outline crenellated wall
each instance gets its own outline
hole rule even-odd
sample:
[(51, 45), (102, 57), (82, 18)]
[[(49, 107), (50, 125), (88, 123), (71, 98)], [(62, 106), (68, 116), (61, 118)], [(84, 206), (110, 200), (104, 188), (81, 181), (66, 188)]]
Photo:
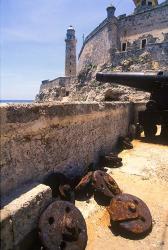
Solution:
[(49, 173), (55, 171), (60, 170), (64, 172), (74, 171), (80, 175), (86, 170), (89, 164), (97, 161), (99, 156), (104, 154), (110, 152), (115, 145), (119, 136), (127, 134), (129, 124), (133, 121), (137, 114), (137, 110), (146, 108), (144, 104), (118, 103), (106, 103), (96, 104), (91, 103), (89, 104), (50, 104), (14, 105), (1, 107), (1, 189), (2, 195), (8, 194), (25, 184), (36, 181), (42, 182), (43, 178)]

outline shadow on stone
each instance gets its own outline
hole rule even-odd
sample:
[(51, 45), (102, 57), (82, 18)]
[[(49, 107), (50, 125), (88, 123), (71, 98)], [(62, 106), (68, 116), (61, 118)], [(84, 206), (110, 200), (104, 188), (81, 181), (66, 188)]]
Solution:
[(29, 233), (24, 239), (17, 247), (18, 250), (45, 250), (45, 249), (42, 245), (39, 239), (38, 232), (38, 231), (39, 230), (35, 229)]
[(149, 143), (163, 145), (168, 145), (168, 136), (164, 136), (166, 137), (159, 135), (158, 136), (150, 137), (152, 138), (141, 137), (140, 140), (145, 143)]
[(145, 238), (152, 230), (152, 227), (146, 232), (145, 233), (137, 234), (130, 232), (129, 232), (125, 230), (120, 227), (119, 223), (115, 222), (112, 222), (111, 220), (111, 226), (110, 224), (109, 228), (114, 235), (117, 236), (121, 236), (127, 239), (134, 240), (141, 240)]
[(103, 206), (109, 206), (110, 204), (110, 202), (112, 198), (108, 197), (107, 197), (103, 195), (99, 192), (94, 192), (94, 198), (98, 205)]
[(91, 186), (86, 188), (81, 191), (76, 191), (75, 194), (75, 199), (79, 201), (86, 201), (92, 197), (94, 193), (94, 191), (92, 187)]
[(52, 196), (55, 198), (60, 197), (59, 186), (65, 184), (69, 184), (69, 182), (67, 178), (61, 173), (51, 173), (47, 176), (46, 176), (43, 182), (43, 183), (51, 188), (52, 192)]

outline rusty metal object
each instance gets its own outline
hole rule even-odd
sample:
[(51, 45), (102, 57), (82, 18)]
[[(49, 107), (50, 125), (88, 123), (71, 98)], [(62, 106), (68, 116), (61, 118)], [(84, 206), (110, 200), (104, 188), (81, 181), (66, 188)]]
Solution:
[(111, 198), (112, 198), (116, 195), (121, 193), (121, 191), (118, 186), (114, 179), (108, 174), (100, 170), (98, 170), (93, 173), (93, 179), (92, 184), (95, 190), (104, 196)]
[(149, 210), (146, 204), (140, 199), (135, 196), (128, 194), (119, 194), (112, 199), (109, 207), (108, 210), (112, 222), (117, 223), (118, 227), (119, 228), (129, 233), (136, 234), (134, 235), (146, 234), (152, 227), (152, 218)]
[(107, 167), (111, 168), (118, 167), (122, 166), (122, 158), (118, 157), (118, 155), (113, 153), (111, 153), (107, 156), (105, 156), (105, 163)]
[(75, 188), (76, 191), (83, 191), (83, 189), (87, 188), (89, 184), (90, 185), (91, 184), (93, 172), (91, 171), (92, 172), (88, 172), (81, 180)]
[(63, 250), (84, 250), (86, 246), (87, 242), (87, 233), (86, 224), (84, 219), (81, 213), (72, 203), (65, 201), (56, 201), (49, 205), (49, 206), (43, 213), (40, 218), (39, 225), (39, 235), (43, 245), (48, 250), (58, 250), (56, 249)]
[(117, 161), (121, 162), (122, 160), (122, 158), (117, 156), (119, 155), (115, 153), (111, 153), (110, 152), (109, 157), (113, 159), (114, 157), (115, 161)]
[(81, 180), (75, 188), (75, 194), (77, 199), (86, 198), (86, 199), (90, 198), (93, 194), (92, 182), (92, 178), (93, 172), (91, 171), (87, 173)]
[(132, 149), (133, 148), (133, 144), (131, 142), (129, 137), (119, 137), (119, 145), (121, 149)]
[(122, 158), (118, 157), (118, 155), (114, 153), (110, 153), (109, 155), (105, 156), (101, 156), (98, 163), (97, 168), (97, 170), (100, 170), (104, 168), (105, 167), (111, 168), (120, 167), (122, 166)]
[(69, 184), (69, 181), (64, 174), (59, 172), (54, 172), (56, 173), (51, 173), (47, 176), (46, 176), (44, 180), (44, 184), (50, 186), (50, 187), (52, 190), (52, 196), (55, 198), (59, 198), (60, 194), (59, 187), (60, 185)]
[(135, 138), (140, 138), (142, 131), (143, 133), (143, 129), (142, 125), (138, 124), (136, 126), (136, 133)]
[(59, 190), (60, 194), (62, 200), (65, 200), (71, 202), (75, 204), (75, 195), (73, 190), (69, 184), (63, 184), (59, 186)]

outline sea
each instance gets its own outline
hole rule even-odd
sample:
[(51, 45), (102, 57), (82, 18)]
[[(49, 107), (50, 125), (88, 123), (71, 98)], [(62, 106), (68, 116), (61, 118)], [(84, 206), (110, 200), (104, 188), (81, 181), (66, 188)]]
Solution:
[(0, 99), (0, 105), (11, 104), (28, 104), (33, 102), (35, 100), (13, 100), (9, 99), (11, 100), (4, 99)]

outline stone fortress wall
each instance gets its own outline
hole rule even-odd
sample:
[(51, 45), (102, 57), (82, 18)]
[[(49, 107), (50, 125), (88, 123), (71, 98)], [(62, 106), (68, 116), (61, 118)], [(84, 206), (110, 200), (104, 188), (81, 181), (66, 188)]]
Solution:
[[(158, 71), (161, 67), (161, 69), (165, 68), (164, 69), (168, 70), (168, 42), (164, 42), (162, 43), (148, 44), (146, 47), (145, 52), (147, 52), (148, 59), (149, 61), (151, 57), (151, 63), (155, 68), (155, 64)], [(112, 65), (115, 66), (119, 65), (124, 60), (130, 60), (130, 58), (133, 62), (135, 61), (142, 56), (143, 56), (144, 50), (145, 49), (132, 49), (134, 50), (127, 51), (122, 53), (118, 52), (115, 53), (115, 57), (113, 58)]]
[(85, 65), (90, 63), (95, 65), (107, 63), (109, 60), (110, 62), (110, 52), (109, 54), (110, 48), (110, 42), (108, 38), (108, 35), (107, 18), (103, 23), (90, 34), (86, 39), (79, 55), (78, 68), (78, 72), (82, 71), (81, 70)]
[[(165, 2), (157, 6), (150, 9), (140, 11), (128, 16), (124, 15), (117, 17), (113, 16), (105, 19), (96, 29), (87, 36), (84, 42), (83, 46), (79, 55), (78, 72), (87, 64), (98, 65), (107, 63), (111, 63), (115, 66), (123, 59), (129, 56), (134, 56), (136, 52), (139, 54), (145, 51), (149, 51), (153, 60), (166, 64), (168, 57), (168, 1)], [(145, 48), (142, 48), (142, 39), (146, 39), (146, 44)], [(122, 44), (126, 42), (126, 47), (125, 51), (122, 51)]]
[(4, 106), (0, 108), (1, 129), (1, 160), (0, 164), (1, 170), (1, 235), (1, 240), (2, 250), (16, 249), (21, 250), (35, 249), (33, 243), (37, 241), (37, 228), (39, 217), (46, 207), (53, 201), (51, 188), (43, 183), (46, 176), (51, 173), (56, 172), (60, 172), (67, 176), (82, 176), (88, 169), (89, 164), (94, 163), (98, 160), (100, 155), (105, 155), (112, 151), (117, 142), (119, 136), (125, 136), (128, 132), (129, 125), (137, 120), (137, 111), (145, 109), (145, 103), (123, 103), (108, 103), (100, 104), (96, 103), (46, 104), (10, 105)]
[[(161, 4), (151, 8), (135, 8), (134, 13), (127, 16), (124, 14), (117, 17), (115, 15), (115, 9), (113, 6), (109, 11), (107, 7), (107, 18), (100, 23), (86, 38), (79, 54), (79, 57), (77, 71), (77, 76), (89, 65), (95, 66), (106, 65), (111, 65), (112, 68), (121, 64), (125, 60), (132, 60), (133, 65), (137, 63), (137, 58), (141, 65), (142, 64), (141, 59), (139, 61), (140, 56), (147, 52), (148, 56), (148, 62), (150, 59), (153, 70), (163, 70), (167, 69), (168, 55), (168, 2), (167, 0)], [(59, 77), (51, 81), (47, 80), (42, 82), (40, 89), (40, 93), (44, 93), (58, 87), (63, 87), (67, 88), (72, 84), (77, 83), (77, 77), (67, 75), (64, 77)], [(72, 66), (74, 59), (66, 49), (66, 61), (65, 65), (69, 65), (68, 70)], [(66, 48), (72, 40), (66, 39)], [(145, 47), (142, 47), (142, 40), (146, 41)], [(72, 28), (72, 27), (66, 31), (68, 36)], [(76, 43), (76, 37), (74, 36), (73, 42)], [(125, 44), (125, 48), (123, 52), (123, 44)], [(134, 67), (135, 72), (138, 68)], [(74, 51), (74, 47), (70, 49)], [(74, 67), (76, 69), (76, 61)], [(62, 95), (59, 92), (58, 95)], [(37, 100), (39, 99), (37, 95)]]
[(127, 134), (129, 124), (134, 122), (134, 118), (136, 119), (137, 110), (144, 109), (145, 107), (144, 103), (111, 103), (97, 104), (93, 103), (83, 104), (49, 104), (39, 104), (11, 106), (1, 107), (1, 112), (0, 117), (2, 122), (1, 127), (1, 144), (2, 148), (1, 155), (1, 186), (2, 194), (7, 194), (18, 187), (30, 181), (40, 180), (48, 173), (63, 167), (74, 166), (85, 168), (91, 163), (96, 161), (98, 155), (107, 153), (115, 144), (119, 136)]
[(72, 84), (76, 79), (76, 77), (59, 77), (55, 79), (50, 81), (48, 80), (42, 81), (42, 83), (40, 87), (40, 92), (46, 90), (59, 86), (62, 86), (63, 87), (69, 84)]
[(85, 171), (87, 166), (91, 163), (96, 161), (99, 155), (109, 153), (115, 145), (119, 136), (127, 134), (129, 124), (134, 122), (136, 118), (138, 110), (145, 109), (145, 103), (123, 103), (119, 102), (115, 103), (94, 104), (96, 103), (80, 104), (75, 103), (67, 104), (45, 104), (17, 105), (1, 107), (1, 113), (0, 117), (2, 122), (1, 127), (1, 144), (2, 148), (1, 153), (1, 191), (2, 195), (8, 194), (17, 188), (29, 182), (37, 181), (41, 181), (47, 173), (72, 166)]

